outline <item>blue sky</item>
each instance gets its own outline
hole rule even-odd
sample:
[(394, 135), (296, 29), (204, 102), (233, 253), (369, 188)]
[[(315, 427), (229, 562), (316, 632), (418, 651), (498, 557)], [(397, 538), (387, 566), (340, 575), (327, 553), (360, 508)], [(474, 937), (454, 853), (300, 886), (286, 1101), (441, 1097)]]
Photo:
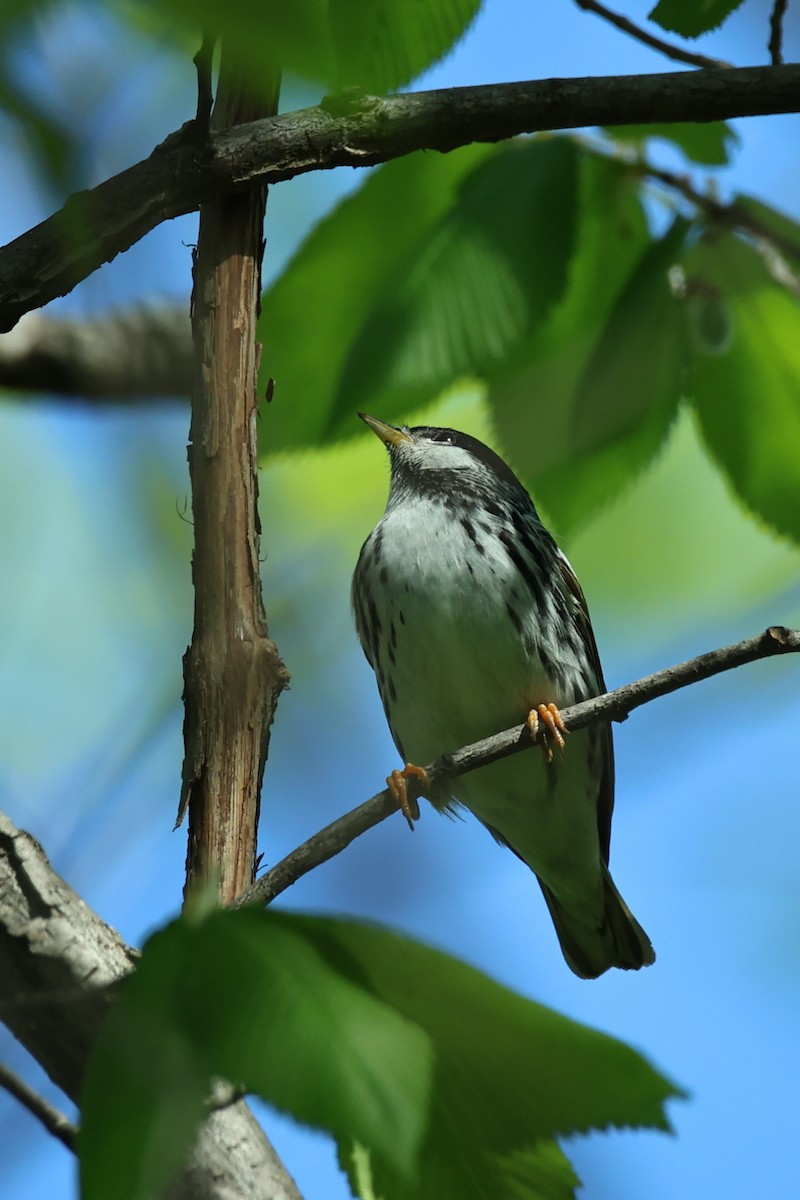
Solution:
[[(521, 864), (497, 848), (474, 821), (447, 822), (427, 812), (413, 835), (389, 821), (284, 897), (288, 906), (378, 918), (463, 957), (524, 993), (629, 1041), (690, 1092), (691, 1100), (671, 1107), (676, 1136), (630, 1133), (576, 1140), (569, 1148), (591, 1200), (664, 1200), (701, 1193), (705, 1200), (789, 1193), (795, 1172), (798, 966), (797, 667), (784, 659), (747, 668), (650, 706), (617, 730), (618, 783), (613, 859), (615, 878), (657, 946), (657, 965), (636, 975), (614, 972), (591, 985), (574, 978), (563, 965), (538, 889)], [(90, 414), (48, 404), (0, 407), (0, 534), (6, 562), (0, 607), (6, 634), (0, 656), (0, 804), (44, 843), (54, 864), (101, 914), (134, 943), (175, 913), (180, 902), (185, 844), (172, 830), (181, 760), (180, 658), (191, 633), (190, 530), (179, 514), (186, 492), (186, 411)], [(265, 474), (266, 584), (272, 631), (293, 673), (293, 689), (281, 700), (265, 790), (262, 847), (271, 863), (320, 826), (377, 790), (395, 758), (372, 678), (350, 627), (347, 580), (358, 544), (379, 514), (385, 497), (385, 466), (376, 446), (353, 450), (366, 486), (338, 522), (303, 504), (303, 471), (314, 471), (314, 458)], [(654, 470), (568, 547), (590, 597), (609, 686), (757, 631), (772, 622), (800, 625), (800, 554), (779, 544), (736, 508), (685, 421)], [(193, 73), (124, 34), (101, 9), (74, 7), (46, 18), (36, 40), (20, 48), (19, 66), (84, 133), (87, 175), (94, 182), (140, 158), (194, 110)], [(440, 86), (553, 76), (670, 70), (672, 65), (569, 3), (538, 5), (492, 0), (458, 49), (416, 86)], [(160, 228), (53, 308), (87, 315), (137, 299), (186, 298), (195, 220), (188, 217)], [(21, 1200), (72, 1195), (74, 1164), (18, 1107), (0, 1095), (1, 1188)], [(730, 180), (798, 216), (798, 117), (741, 121), (742, 144)], [(316, 217), (359, 178), (351, 170), (274, 188), (269, 204), (267, 276), (279, 271)], [(268, 1114), (267, 1126), (308, 1198), (347, 1196), (330, 1144)], [(0, 128), (11, 187), (0, 196), (0, 237), (4, 242), (47, 214), (52, 205), (26, 174), (24, 151), (9, 128)], [(700, 49), (740, 64), (765, 60), (766, 20), (761, 6), (749, 4)], [(670, 592), (670, 563), (690, 556), (698, 567), (690, 595)], [(0, 1055), (39, 1085), (42, 1077), (2, 1030)], [(639, 562), (637, 546), (653, 541), (656, 519), (663, 563)], [(602, 566), (610, 554), (625, 554), (626, 569), (612, 582)], [(647, 5), (626, 11), (643, 20)], [(664, 164), (682, 165), (664, 148)]]

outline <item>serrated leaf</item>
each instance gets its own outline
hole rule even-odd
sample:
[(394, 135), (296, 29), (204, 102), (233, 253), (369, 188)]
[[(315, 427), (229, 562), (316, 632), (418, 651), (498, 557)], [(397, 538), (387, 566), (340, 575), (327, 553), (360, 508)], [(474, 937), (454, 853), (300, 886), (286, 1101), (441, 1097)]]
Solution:
[(700, 243), (686, 259), (689, 288), (723, 299), (730, 310), (732, 329), (726, 353), (697, 354), (693, 400), (707, 447), (744, 503), (776, 531), (800, 543), (800, 402), (797, 395), (800, 376), (800, 306), (794, 296), (774, 281), (756, 250), (729, 233)]
[(719, 26), (742, 4), (744, 0), (660, 0), (649, 14), (649, 18), (668, 31), (677, 33), (684, 37), (693, 38)]
[[(411, 1188), (380, 1164), (373, 1164), (374, 1189), (385, 1200), (440, 1200), (443, 1195), (475, 1200), (507, 1194), (504, 1173), (518, 1154), (518, 1179), (525, 1181), (524, 1158), (543, 1139), (611, 1125), (643, 1125), (668, 1130), (663, 1103), (679, 1092), (629, 1047), (513, 993), (467, 965), (413, 941), (358, 923), (299, 917), (311, 935), (345, 955), (373, 993), (424, 1030), (434, 1046), (434, 1073), (430, 1121), (421, 1150), (419, 1177)], [(555, 1154), (547, 1161), (557, 1177)], [(544, 1158), (539, 1163), (541, 1178), (546, 1178)]]
[(572, 141), (564, 138), (523, 142), (499, 148), (462, 182), (454, 202), (409, 260), (391, 277), (350, 350), (339, 384), (332, 430), (350, 418), (354, 408), (371, 407), (384, 415), (421, 406), (461, 376), (490, 374), (546, 314), (563, 292), (572, 250), (579, 151)]
[[(474, 145), (447, 155), (413, 154), (385, 165), (371, 174), (364, 186), (317, 226), (282, 275), (264, 295), (258, 335), (264, 344), (261, 373), (263, 389), (269, 376), (276, 379), (276, 406), (280, 405), (280, 421), (262, 420), (261, 429), (271, 451), (325, 443), (344, 360), (378, 297), (384, 293), (388, 282), (405, 262), (417, 255), (431, 232), (454, 203), (461, 181), (496, 151), (493, 147)], [(355, 431), (355, 405), (350, 405), (351, 425)], [(381, 414), (391, 420), (392, 412)]]
[(183, 1160), (211, 1076), (223, 1075), (306, 1123), (329, 1130), (338, 1142), (341, 1161), (353, 1178), (359, 1173), (380, 1200), (478, 1200), (501, 1195), (561, 1200), (572, 1180), (560, 1153), (547, 1143), (556, 1135), (620, 1124), (667, 1128), (663, 1102), (679, 1092), (631, 1048), (512, 993), (471, 968), (415, 942), (357, 922), (249, 911), (218, 912), (196, 924), (180, 920), (149, 940), (135, 975), (127, 982), (102, 1031), (88, 1074), (82, 1106), (81, 1170), (84, 1200), (139, 1200), (159, 1193)]
[(730, 153), (740, 140), (735, 130), (725, 122), (687, 123), (677, 123), (669, 124), (630, 125), (611, 128), (604, 130), (610, 137), (628, 143), (643, 144), (649, 139), (660, 139), (676, 145), (690, 161), (711, 166), (726, 165), (730, 160)]

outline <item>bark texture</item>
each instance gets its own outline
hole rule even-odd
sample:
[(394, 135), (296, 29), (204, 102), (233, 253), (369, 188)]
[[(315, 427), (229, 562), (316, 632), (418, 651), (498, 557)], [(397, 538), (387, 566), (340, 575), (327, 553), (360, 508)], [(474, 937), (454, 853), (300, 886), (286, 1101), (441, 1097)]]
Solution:
[[(195, 534), (193, 566), (195, 618), (192, 642), (184, 659), (185, 751), (180, 817), (189, 808), (187, 887), (200, 880), (215, 877), (223, 903), (240, 894), (254, 879), (260, 795), (270, 728), (279, 694), (289, 679), (268, 632), (262, 596), (259, 556), (257, 398), (257, 327), (266, 189), (255, 187), (240, 195), (222, 197), (202, 207), (196, 256), (192, 315), (196, 361), (189, 454)], [(223, 74), (213, 121), (224, 124), (253, 117), (254, 109), (233, 80)], [(273, 100), (265, 102), (274, 109), (277, 101), (277, 84)]]

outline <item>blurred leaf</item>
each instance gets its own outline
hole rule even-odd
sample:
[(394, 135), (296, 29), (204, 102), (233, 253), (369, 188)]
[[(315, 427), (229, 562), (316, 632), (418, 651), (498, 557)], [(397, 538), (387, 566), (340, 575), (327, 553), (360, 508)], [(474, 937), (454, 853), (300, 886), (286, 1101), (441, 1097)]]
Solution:
[(503, 450), (531, 485), (562, 533), (594, 511), (598, 504), (608, 500), (657, 449), (661, 436), (580, 462), (576, 460), (574, 445), (575, 404), (581, 381), (630, 278), (651, 245), (637, 180), (626, 165), (589, 153), (581, 158), (575, 251), (569, 269), (569, 283), (563, 300), (515, 353), (508, 365), (492, 379), (489, 394), (493, 423)]
[[(280, 405), (280, 419), (274, 422), (262, 417), (262, 430), (271, 451), (324, 443), (345, 357), (389, 279), (414, 255), (453, 204), (461, 181), (479, 164), (495, 153), (494, 147), (474, 145), (447, 155), (414, 154), (390, 163), (373, 172), (362, 187), (316, 227), (284, 272), (264, 296), (258, 334), (265, 344), (262, 362), (262, 391), (268, 376), (276, 378), (276, 407)], [(358, 423), (355, 419), (356, 404), (348, 405), (353, 433)], [(381, 414), (391, 420), (391, 411)]]
[(688, 349), (683, 307), (670, 285), (669, 272), (679, 258), (690, 224), (679, 217), (663, 237), (649, 246), (622, 291), (577, 386), (574, 403), (573, 444), (576, 454), (587, 455), (633, 432), (653, 410), (677, 411), (688, 365)]
[(558, 1200), (569, 1195), (570, 1173), (558, 1150), (541, 1143), (556, 1135), (619, 1124), (668, 1128), (663, 1103), (679, 1092), (629, 1047), (526, 1000), (450, 957), (377, 928), (346, 921), (247, 910), (218, 912), (197, 924), (179, 920), (149, 940), (135, 975), (127, 982), (101, 1033), (85, 1085), (80, 1153), (84, 1200), (141, 1200), (160, 1191), (183, 1160), (211, 1076), (223, 1075), (312, 1126), (329, 1130), (339, 1143), (340, 1159), (352, 1176), (368, 1177), (381, 1200), (477, 1200), (502, 1195)]
[(570, 139), (523, 141), (498, 149), (462, 182), (454, 203), (386, 285), (351, 349), (342, 373), (334, 413), (335, 433), (356, 408), (368, 407), (384, 415), (421, 406), (461, 376), (490, 374), (512, 349), (539, 323), (564, 291), (573, 244), (579, 150)]
[(503, 1178), (502, 1196), (507, 1200), (573, 1200), (576, 1188), (581, 1187), (581, 1182), (564, 1153), (555, 1142), (540, 1141), (530, 1149), (519, 1151), (503, 1159), (500, 1164)]
[(733, 200), (734, 206), (742, 209), (748, 214), (756, 218), (767, 232), (780, 239), (779, 250), (796, 265), (800, 264), (800, 224), (780, 211), (754, 197), (744, 194), (737, 194)]
[(170, 28), (181, 39), (187, 30), (207, 29), (218, 31), (228, 54), (234, 54), (255, 85), (264, 77), (264, 61), (277, 62), (281, 68), (323, 83), (334, 92), (355, 85), (372, 92), (385, 92), (402, 86), (443, 57), (466, 30), (480, 6), (480, 0), (376, 0), (294, 0), (289, 5), (278, 0), (152, 0), (125, 0), (124, 7), (137, 24), (144, 20), (149, 27)]
[(427, 0), (421, 5), (418, 0), (330, 0), (330, 22), (336, 49), (339, 85), (358, 84), (369, 90), (382, 92), (402, 86), (443, 57), (463, 34), (480, 8), (481, 0)]
[(668, 31), (677, 33), (684, 37), (696, 37), (722, 24), (732, 12), (742, 4), (743, 0), (660, 0), (649, 14), (649, 18)]
[(686, 266), (691, 291), (722, 298), (731, 310), (732, 334), (727, 352), (697, 356), (693, 398), (706, 444), (745, 504), (778, 532), (798, 542), (800, 537), (800, 406), (797, 389), (800, 378), (800, 306), (795, 298), (772, 279), (757, 251), (734, 236), (727, 234), (701, 242), (687, 257)]
[(651, 461), (663, 444), (677, 414), (691, 356), (683, 303), (673, 295), (668, 275), (680, 254), (689, 224), (678, 218), (666, 235), (646, 248), (609, 313), (603, 328), (575, 386), (571, 405), (570, 456), (567, 468), (551, 469), (539, 478), (536, 489), (564, 533), (594, 513)]
[(727, 165), (730, 160), (730, 153), (739, 142), (739, 134), (726, 122), (676, 123), (670, 124), (631, 125), (608, 128), (603, 131), (616, 140), (642, 145), (649, 139), (660, 139), (678, 146), (690, 161), (711, 166)]
[(75, 152), (74, 139), (58, 121), (42, 110), (19, 89), (15, 87), (7, 70), (0, 73), (0, 105), (13, 120), (17, 122), (23, 132), (23, 143), (29, 151), (32, 162), (46, 184), (53, 185), (61, 191), (68, 188), (71, 180), (71, 169)]
[(244, 911), (218, 912), (197, 926), (179, 920), (149, 940), (138, 968), (109, 1017), (88, 1073), (82, 1106), (81, 1165), (84, 1200), (119, 1200), (150, 1196), (160, 1191), (182, 1162), (214, 1075), (234, 1080), (310, 1126), (328, 1130), (340, 1141), (360, 1140), (401, 1179), (412, 1170), (426, 1118), (430, 1068), (429, 1041), (419, 1029), (379, 1000), (311, 938), (293, 917)]

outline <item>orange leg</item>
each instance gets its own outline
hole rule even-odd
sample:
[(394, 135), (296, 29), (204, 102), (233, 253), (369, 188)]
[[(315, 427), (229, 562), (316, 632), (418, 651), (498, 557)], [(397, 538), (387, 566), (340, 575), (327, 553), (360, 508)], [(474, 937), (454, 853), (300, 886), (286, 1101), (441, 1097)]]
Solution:
[(398, 807), (405, 817), (412, 831), (415, 823), (420, 817), (420, 811), (417, 799), (408, 796), (408, 781), (412, 776), (421, 780), (424, 786), (429, 786), (429, 780), (425, 768), (412, 764), (407, 764), (403, 770), (396, 769), (387, 778), (387, 787)]
[[(533, 742), (539, 742), (541, 732), (541, 745), (545, 760), (548, 765), (553, 761), (553, 751), (551, 747), (551, 741), (557, 745), (563, 759), (565, 744), (564, 736), (568, 731), (558, 708), (554, 703), (539, 705), (530, 711), (526, 720)], [(540, 730), (540, 722), (545, 726), (544, 730)]]

